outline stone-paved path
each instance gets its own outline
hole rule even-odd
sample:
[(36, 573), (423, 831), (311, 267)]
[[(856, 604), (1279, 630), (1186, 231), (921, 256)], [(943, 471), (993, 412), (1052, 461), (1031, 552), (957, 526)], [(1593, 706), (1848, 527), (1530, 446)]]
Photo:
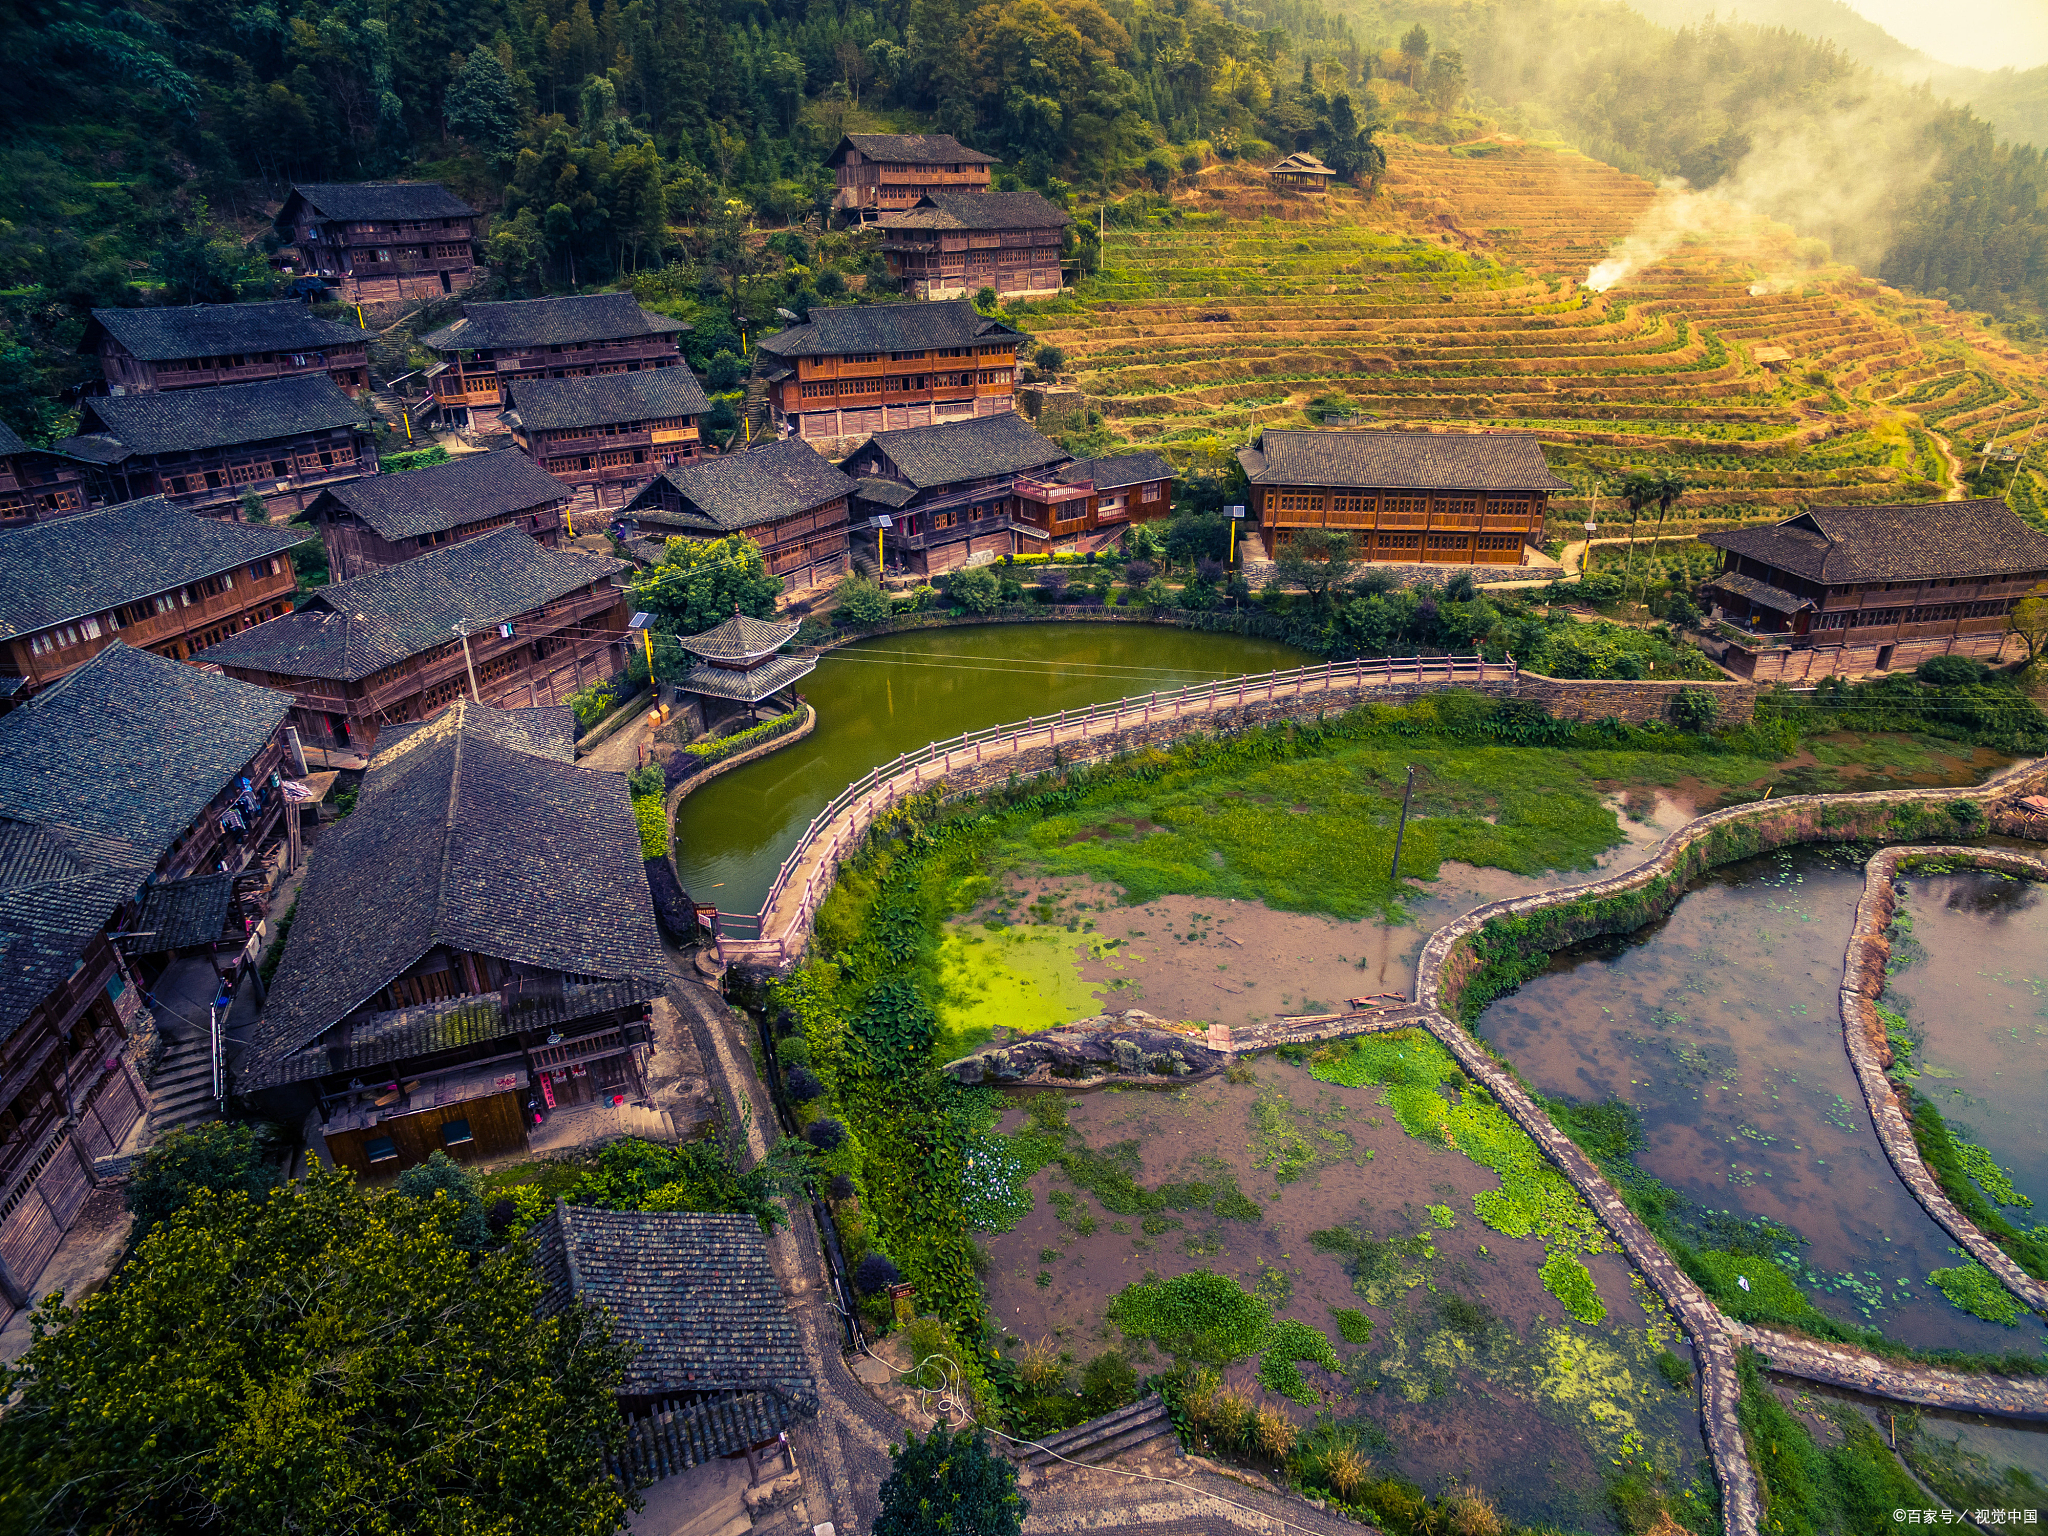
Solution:
[(1846, 1387), (1868, 1394), (1929, 1407), (1977, 1412), (2017, 1418), (2048, 1420), (2048, 1378), (1999, 1376), (1889, 1360), (1852, 1347), (1824, 1343), (1760, 1327), (1729, 1322), (1730, 1337), (1759, 1351), (1773, 1371)]
[(2048, 881), (2048, 862), (2011, 850), (1921, 846), (1882, 848), (1866, 865), (1866, 881), (1847, 948), (1840, 999), (1845, 1046), (1861, 1086), (1879, 1139), (1898, 1175), (1929, 1214), (2033, 1311), (2048, 1313), (2048, 1287), (2028, 1273), (1951, 1202), (1920, 1156), (1906, 1113), (1884, 1072), (1889, 1058), (1879, 1056), (1886, 1034), (1876, 1015), (1875, 999), (1881, 993), (1890, 946), (1886, 934), (1896, 909), (1895, 877), (1901, 864), (1925, 861), (1995, 870), (2033, 880)]

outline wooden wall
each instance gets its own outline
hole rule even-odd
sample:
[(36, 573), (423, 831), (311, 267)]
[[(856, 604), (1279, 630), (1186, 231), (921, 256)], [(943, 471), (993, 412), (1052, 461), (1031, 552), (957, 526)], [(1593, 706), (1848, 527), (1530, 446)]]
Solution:
[[(325, 1137), (329, 1154), (337, 1165), (350, 1169), (362, 1177), (385, 1177), (426, 1161), (434, 1150), (443, 1150), (441, 1127), (445, 1122), (468, 1119), (474, 1140), (463, 1146), (445, 1149), (460, 1162), (521, 1152), (527, 1149), (522, 1096), (520, 1090), (508, 1090), (487, 1096), (406, 1114), (365, 1129), (335, 1132)], [(369, 1141), (388, 1136), (395, 1142), (398, 1160), (381, 1162), (372, 1167), (365, 1148)]]

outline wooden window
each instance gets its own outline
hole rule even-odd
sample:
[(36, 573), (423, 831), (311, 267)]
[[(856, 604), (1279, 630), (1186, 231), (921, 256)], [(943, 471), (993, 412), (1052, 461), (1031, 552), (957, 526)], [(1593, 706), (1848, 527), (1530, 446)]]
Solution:
[(1380, 510), (1379, 523), (1381, 527), (1419, 527), (1427, 516), (1427, 498), (1422, 496), (1389, 496), (1382, 499)]
[(1320, 495), (1301, 492), (1282, 492), (1279, 496), (1279, 509), (1283, 511), (1322, 511), (1323, 500)]
[(1165, 490), (1165, 482), (1148, 482), (1143, 487), (1141, 499), (1146, 502), (1157, 501), (1163, 497)]
[[(1007, 370), (991, 370), (978, 373), (978, 383), (985, 385), (1005, 385), (1012, 382), (1012, 373)], [(965, 382), (967, 376), (963, 375), (961, 380)]]
[(1488, 534), (1479, 536), (1478, 549), (1490, 551), (1503, 551), (1516, 549), (1521, 541), (1516, 535)]
[(844, 392), (854, 394), (870, 394), (882, 392), (884, 380), (879, 377), (847, 380)]
[(1429, 535), (1428, 548), (1434, 552), (1461, 552), (1470, 548), (1470, 536), (1465, 534), (1433, 533)]
[(1412, 551), (1419, 550), (1421, 546), (1421, 535), (1413, 533), (1378, 533), (1375, 539), (1375, 548), (1384, 551)]
[(801, 385), (801, 397), (807, 400), (835, 397), (838, 392), (838, 385), (829, 381), (824, 383), (809, 383)]
[(933, 513), (931, 524), (934, 531), (954, 527), (958, 519), (958, 515), (956, 511), (949, 510)]

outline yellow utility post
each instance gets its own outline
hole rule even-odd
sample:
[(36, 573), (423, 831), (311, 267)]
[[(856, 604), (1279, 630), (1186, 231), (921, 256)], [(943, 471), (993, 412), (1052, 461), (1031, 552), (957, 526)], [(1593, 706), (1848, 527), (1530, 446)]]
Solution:
[(641, 611), (633, 614), (629, 622), (629, 630), (641, 633), (644, 643), (649, 675), (649, 685), (651, 690), (656, 689), (651, 627), (655, 617), (649, 612)]
[(1237, 524), (1246, 515), (1246, 506), (1237, 504), (1227, 505), (1225, 510), (1230, 532), (1229, 555), (1228, 564), (1235, 565), (1235, 541)]

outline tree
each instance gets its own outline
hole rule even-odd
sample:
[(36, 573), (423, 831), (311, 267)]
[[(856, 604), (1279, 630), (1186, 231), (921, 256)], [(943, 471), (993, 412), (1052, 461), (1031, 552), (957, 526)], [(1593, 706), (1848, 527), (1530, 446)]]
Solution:
[(245, 1191), (203, 1192), (151, 1234), (108, 1284), (73, 1308), (53, 1294), (34, 1314), (31, 1345), (0, 1388), (19, 1393), (0, 1428), (0, 1525), (33, 1530), (395, 1531), (533, 1529), (573, 1536), (609, 1536), (633, 1506), (606, 1468), (624, 1438), (614, 1397), (627, 1358), (598, 1311), (580, 1304), (541, 1316), (542, 1282), (524, 1243), (473, 1256), (452, 1240), (453, 1201), (360, 1191), (346, 1172), (317, 1170), (258, 1201)]
[(994, 572), (987, 565), (954, 572), (945, 581), (945, 593), (950, 602), (970, 614), (986, 614), (995, 610), (1001, 603), (1000, 584)]
[(836, 590), (837, 610), (848, 623), (865, 627), (883, 623), (893, 615), (893, 604), (887, 593), (876, 583), (851, 575), (842, 581)]
[(1412, 89), (1416, 86), (1418, 72), (1429, 56), (1430, 48), (1429, 34), (1421, 24), (1417, 22), (1401, 40), (1399, 50), (1408, 67), (1408, 83)]
[(431, 1153), (427, 1161), (401, 1172), (395, 1186), (400, 1194), (416, 1199), (429, 1201), (444, 1196), (454, 1208), (446, 1224), (452, 1242), (466, 1251), (479, 1251), (488, 1246), (490, 1238), (481, 1191), (475, 1176), (438, 1147)]
[(2008, 631), (2018, 637), (2026, 647), (2027, 655), (2026, 665), (2030, 667), (2042, 659), (2044, 653), (2048, 653), (2048, 598), (2029, 597), (2016, 604), (2008, 617)]
[(724, 539), (703, 541), (672, 537), (666, 542), (664, 560), (635, 582), (630, 590), (636, 607), (654, 614), (659, 628), (686, 636), (714, 628), (737, 612), (759, 619), (772, 619), (782, 583), (766, 572), (762, 549), (742, 533)]
[(448, 132), (496, 157), (508, 159), (517, 154), (523, 121), (513, 77), (493, 51), (478, 42), (447, 89), (445, 107)]
[(922, 1440), (911, 1434), (902, 1447), (892, 1448), (894, 1468), (880, 1489), (880, 1511), (872, 1527), (873, 1536), (1019, 1536), (1031, 1504), (1016, 1492), (1016, 1470), (1011, 1464), (992, 1455), (980, 1433), (959, 1436), (941, 1424)]
[(266, 1156), (272, 1137), (269, 1131), (248, 1124), (217, 1123), (170, 1130), (144, 1153), (132, 1171), (125, 1189), (126, 1208), (136, 1217), (130, 1241), (138, 1244), (163, 1222), (188, 1206), (202, 1190), (218, 1196), (236, 1192), (258, 1201), (278, 1180), (279, 1169)]
[(1653, 503), (1660, 509), (1653, 537), (1654, 545), (1671, 507), (1691, 486), (1682, 476), (1666, 470), (1635, 470), (1624, 477), (1620, 489), (1621, 496), (1632, 512), (1630, 537), (1623, 589), (1624, 599), (1633, 574), (1638, 528), (1642, 513)]
[(1439, 51), (1430, 62), (1424, 84), (1424, 92), (1431, 100), (1439, 116), (1447, 116), (1454, 110), (1466, 87), (1466, 76), (1461, 53), (1454, 50)]
[(1285, 584), (1302, 588), (1315, 600), (1326, 605), (1334, 603), (1334, 594), (1350, 575), (1353, 559), (1351, 534), (1320, 528), (1297, 529), (1276, 565), (1276, 573)]

